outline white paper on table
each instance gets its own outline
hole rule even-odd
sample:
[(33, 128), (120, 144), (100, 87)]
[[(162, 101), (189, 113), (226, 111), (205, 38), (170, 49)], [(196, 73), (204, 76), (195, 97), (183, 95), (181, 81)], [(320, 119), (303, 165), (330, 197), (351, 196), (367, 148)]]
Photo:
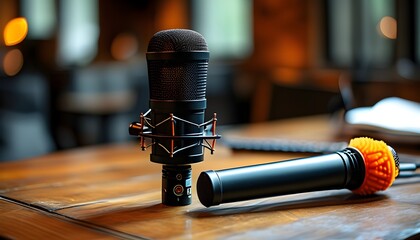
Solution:
[(345, 116), (345, 121), (349, 124), (354, 125), (371, 130), (386, 131), (393, 134), (408, 135), (415, 135), (420, 136), (420, 103), (415, 102), (395, 97), (389, 97), (391, 98), (386, 98), (380, 101), (371, 107), (362, 107), (353, 109), (347, 112)]

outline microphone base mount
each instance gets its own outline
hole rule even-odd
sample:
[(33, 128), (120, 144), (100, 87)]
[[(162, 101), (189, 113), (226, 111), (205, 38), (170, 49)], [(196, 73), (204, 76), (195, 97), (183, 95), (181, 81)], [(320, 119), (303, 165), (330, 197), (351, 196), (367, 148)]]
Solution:
[(192, 170), (191, 165), (163, 165), (162, 170), (162, 204), (170, 206), (183, 206), (191, 204), (192, 200)]

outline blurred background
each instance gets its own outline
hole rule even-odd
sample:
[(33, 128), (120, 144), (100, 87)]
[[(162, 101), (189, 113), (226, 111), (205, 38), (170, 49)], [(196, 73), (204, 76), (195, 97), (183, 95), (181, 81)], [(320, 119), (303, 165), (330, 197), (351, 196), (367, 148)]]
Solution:
[(410, 0), (241, 0), (118, 0), (0, 0), (0, 161), (16, 160), (60, 150), (90, 145), (133, 140), (128, 134), (128, 124), (138, 119), (140, 113), (148, 110), (148, 81), (145, 54), (149, 40), (157, 31), (174, 28), (188, 28), (200, 32), (208, 42), (211, 56), (207, 86), (207, 114), (218, 113), (218, 124), (226, 125), (258, 122), (317, 114), (330, 113), (359, 106), (368, 106), (388, 96), (396, 96), (420, 102), (420, 1)]

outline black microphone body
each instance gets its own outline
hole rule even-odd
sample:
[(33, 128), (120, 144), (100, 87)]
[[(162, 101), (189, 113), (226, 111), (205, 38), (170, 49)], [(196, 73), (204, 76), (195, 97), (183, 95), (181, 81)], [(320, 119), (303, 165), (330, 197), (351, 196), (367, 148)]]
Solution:
[[(148, 60), (149, 77), (150, 87), (150, 99), (149, 103), (151, 111), (151, 124), (156, 127), (152, 129), (152, 134), (162, 136), (194, 136), (203, 135), (204, 127), (198, 127), (189, 123), (195, 123), (199, 124), (204, 122), (206, 105), (205, 89), (208, 60), (198, 59), (180, 59), (175, 60)], [(194, 139), (181, 139), (174, 142), (174, 145), (179, 149), (194, 145), (171, 157), (170, 164), (185, 164), (203, 161), (203, 147)], [(164, 164), (168, 163), (168, 153), (165, 149), (169, 149), (171, 144), (171, 139), (159, 139), (158, 144), (152, 145), (152, 152), (150, 158), (152, 162)], [(188, 86), (191, 90), (200, 85), (204, 85), (203, 92), (196, 92), (187, 95), (179, 93), (185, 93), (185, 89), (176, 88), (178, 86), (183, 87)], [(172, 129), (172, 121), (163, 122), (172, 115), (183, 120), (173, 119), (176, 123), (174, 129)], [(148, 53), (148, 57), (154, 53)], [(165, 82), (169, 78), (170, 80)]]
[[(197, 127), (188, 123), (203, 123), (206, 106), (206, 85), (209, 55), (207, 44), (202, 36), (198, 33), (191, 30), (180, 29), (159, 31), (150, 40), (146, 54), (148, 69), (151, 117), (152, 125), (157, 127), (152, 128), (152, 134), (162, 136), (168, 136), (175, 135), (180, 136), (197, 135), (201, 135), (203, 131), (203, 127)], [(197, 143), (195, 147), (187, 148), (181, 153), (171, 156), (170, 164), (185, 164), (203, 161), (203, 148)], [(152, 146), (151, 161), (164, 164), (168, 164), (168, 154), (166, 150), (170, 148), (172, 144), (170, 139), (157, 139), (158, 142)], [(197, 141), (184, 139), (173, 143), (179, 149), (195, 144)], [(172, 129), (172, 121), (162, 122), (172, 115), (185, 120), (185, 121), (172, 120), (177, 122)]]
[[(190, 204), (192, 195), (191, 190), (192, 185), (190, 164), (204, 161), (204, 140), (210, 138), (215, 139), (221, 137), (215, 135), (214, 130), (212, 136), (206, 136), (205, 131), (206, 123), (204, 122), (206, 105), (206, 88), (209, 53), (206, 41), (200, 34), (194, 31), (185, 29), (173, 29), (158, 32), (152, 37), (149, 43), (146, 55), (148, 70), (150, 100), (149, 104), (150, 110), (145, 114), (140, 116), (140, 122), (133, 122), (129, 127), (129, 134), (140, 137), (143, 151), (147, 147), (144, 142), (144, 138), (152, 138), (150, 161), (162, 164), (162, 203), (166, 205), (179, 206)], [(213, 128), (215, 128), (216, 117), (213, 117)], [(213, 146), (209, 148), (213, 153), (214, 147), (214, 141)]]
[(198, 196), (202, 204), (207, 207), (224, 203), (274, 196), (304, 192), (346, 188), (352, 190), (358, 188), (363, 182), (365, 175), (365, 168), (363, 158), (358, 150), (351, 148), (344, 149), (344, 150), (325, 155), (263, 164), (215, 171), (207, 171), (200, 174), (197, 184), (197, 190)]
[[(204, 122), (204, 117), (206, 106), (206, 84), (209, 54), (205, 40), (200, 34), (190, 30), (167, 30), (156, 33), (149, 42), (148, 50), (146, 55), (148, 67), (151, 118), (152, 134), (156, 136), (187, 136), (202, 135), (204, 129), (189, 123), (200, 124)], [(166, 205), (187, 205), (191, 203), (191, 168), (189, 164), (204, 161), (203, 147), (201, 146), (202, 140), (190, 139), (181, 139), (177, 140), (161, 138), (155, 138), (150, 157), (151, 162), (163, 164), (162, 175), (162, 203)], [(178, 153), (173, 152), (180, 149), (184, 149)], [(164, 121), (170, 117), (170, 121)]]

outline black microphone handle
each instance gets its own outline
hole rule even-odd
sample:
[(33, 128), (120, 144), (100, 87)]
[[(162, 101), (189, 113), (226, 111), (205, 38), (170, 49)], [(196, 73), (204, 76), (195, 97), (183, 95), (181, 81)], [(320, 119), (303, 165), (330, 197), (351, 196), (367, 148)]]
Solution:
[(295, 159), (257, 165), (214, 171), (212, 170), (201, 173), (198, 179), (197, 186), (197, 193), (201, 203), (207, 207), (224, 203), (289, 194), (322, 190), (341, 189), (346, 188), (351, 190), (359, 188), (363, 182), (365, 175), (365, 167), (363, 157), (358, 150), (351, 148), (346, 149), (330, 154), (306, 158)]

